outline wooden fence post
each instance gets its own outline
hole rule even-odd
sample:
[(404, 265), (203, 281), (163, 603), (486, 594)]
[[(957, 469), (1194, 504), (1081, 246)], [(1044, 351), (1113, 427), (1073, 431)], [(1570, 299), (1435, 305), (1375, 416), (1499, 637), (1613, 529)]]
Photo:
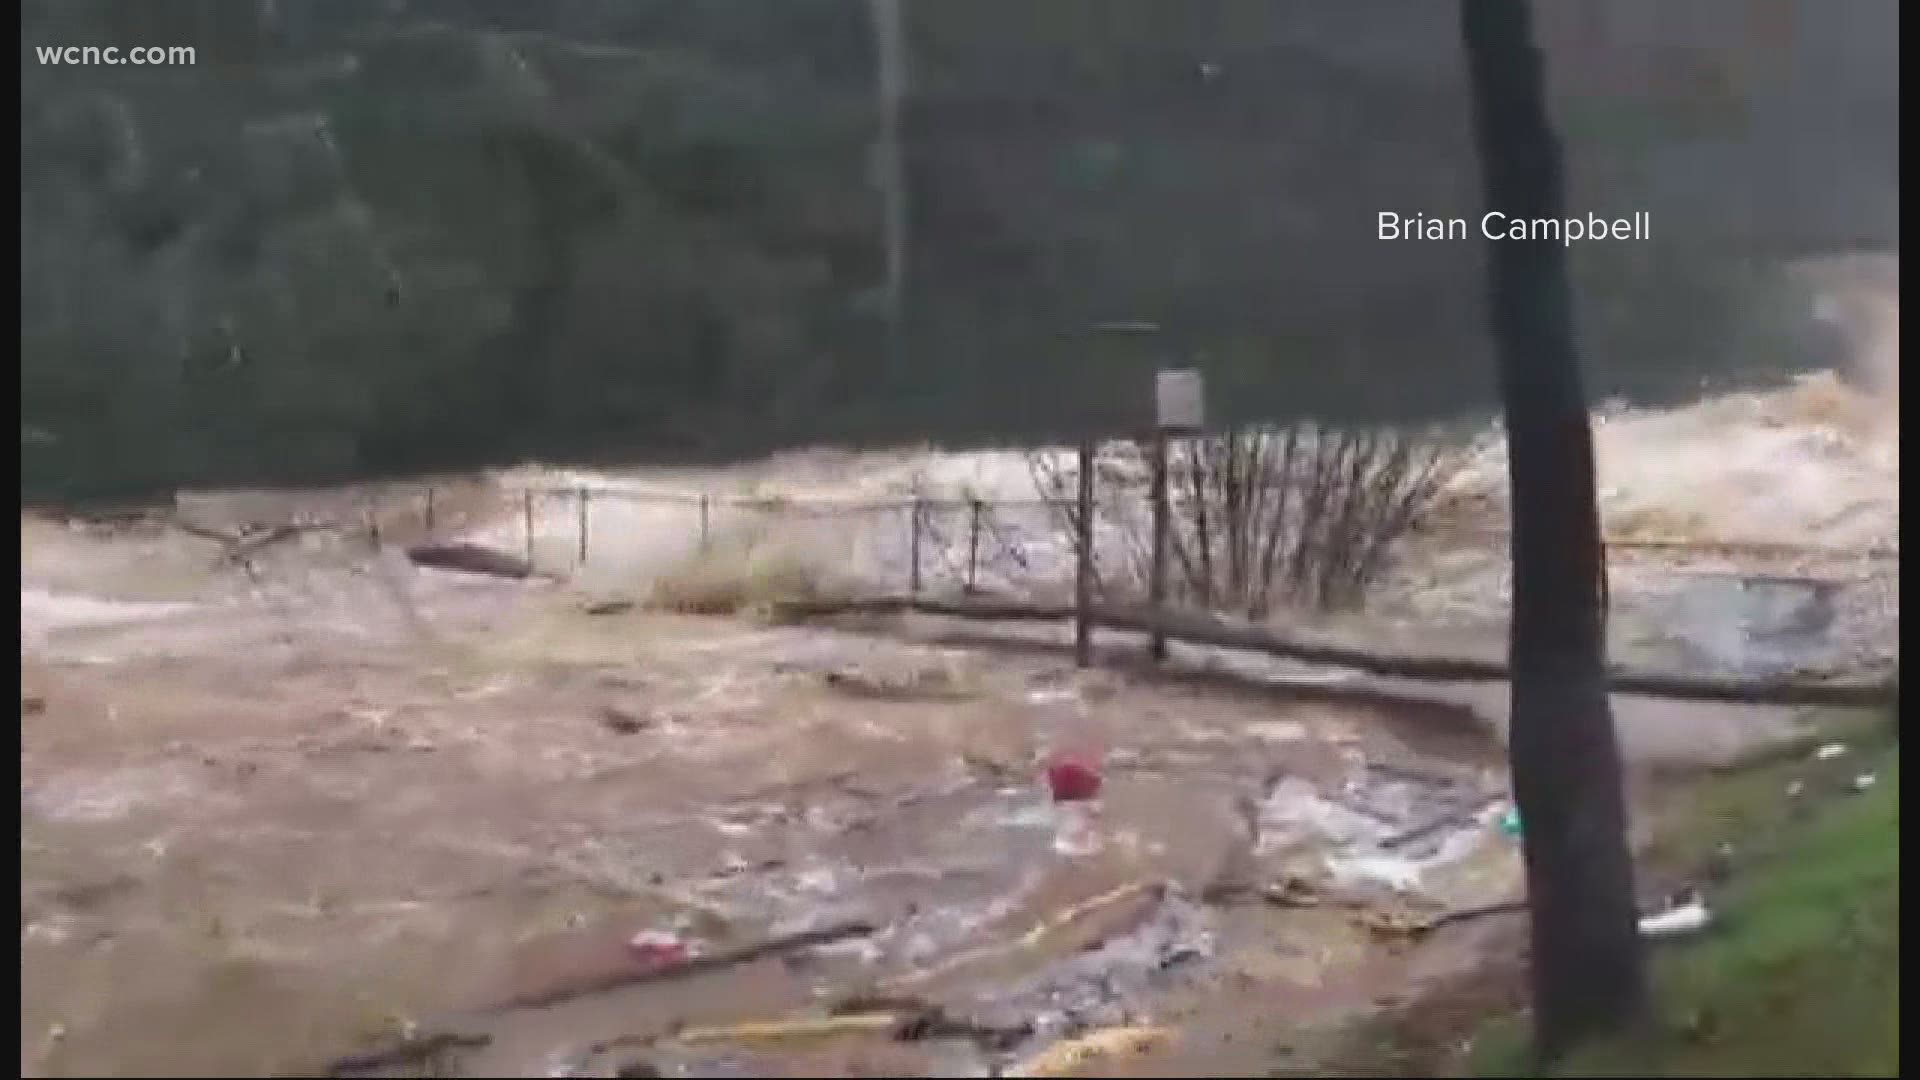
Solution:
[(1093, 441), (1089, 438), (1081, 441), (1078, 452), (1079, 472), (1077, 484), (1075, 599), (1075, 655), (1077, 667), (1091, 667), (1092, 563), (1093, 557), (1092, 540), (1094, 461)]
[(589, 512), (591, 489), (582, 485), (578, 490), (578, 563), (584, 567), (588, 559), (589, 535)]
[(709, 549), (710, 543), (710, 522), (709, 497), (706, 493), (702, 493), (699, 498), (699, 513), (700, 547), (703, 552)]
[(1152, 504), (1152, 544), (1148, 600), (1149, 614), (1154, 624), (1150, 637), (1150, 655), (1155, 662), (1164, 661), (1168, 654), (1167, 638), (1162, 625), (1165, 616), (1167, 567), (1170, 514), (1168, 487), (1168, 438), (1165, 428), (1157, 426), (1152, 438), (1152, 454), (1150, 492)]
[(435, 530), (435, 485), (427, 484), (425, 491), (424, 527), (429, 539), (431, 539)]
[(910, 596), (918, 597), (922, 588), (921, 553), (922, 535), (922, 499), (917, 494), (910, 505), (911, 522), (910, 527)]

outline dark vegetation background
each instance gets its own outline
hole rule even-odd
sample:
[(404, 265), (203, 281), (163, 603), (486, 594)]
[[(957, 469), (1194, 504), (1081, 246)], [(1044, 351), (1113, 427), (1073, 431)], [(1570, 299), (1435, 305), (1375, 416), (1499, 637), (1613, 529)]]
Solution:
[[(1377, 242), (1376, 212), (1479, 215), (1454, 5), (1423, 0), (901, 0), (897, 173), (882, 150), (882, 0), (30, 0), (22, 4), (21, 353), (23, 501), (92, 498), (241, 482), (307, 482), (530, 458), (609, 461), (724, 459), (796, 444), (1030, 440), (1137, 426), (1147, 413), (1149, 370), (1166, 361), (1203, 366), (1219, 421), (1435, 419), (1492, 410), (1493, 368), (1485, 339), (1481, 243)], [(1648, 400), (1696, 393), (1703, 382), (1831, 363), (1833, 348), (1781, 271), (1799, 256), (1897, 248), (1897, 7), (1893, 0), (1544, 0), (1538, 5), (1576, 210), (1651, 213), (1655, 239), (1575, 248), (1580, 329), (1592, 392)], [(35, 44), (194, 45), (194, 67), (58, 67), (37, 62)], [(896, 235), (906, 272), (890, 286), (888, 179), (904, 198)], [(1154, 335), (1091, 332), (1116, 319), (1159, 324)]]

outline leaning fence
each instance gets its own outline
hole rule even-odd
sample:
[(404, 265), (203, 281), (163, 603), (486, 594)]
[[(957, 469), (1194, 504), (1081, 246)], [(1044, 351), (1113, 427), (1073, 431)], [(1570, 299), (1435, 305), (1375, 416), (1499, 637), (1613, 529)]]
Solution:
[[(674, 561), (730, 547), (793, 551), (841, 572), (849, 585), (884, 594), (1063, 596), (1072, 590), (1075, 569), (1074, 502), (1072, 498), (905, 495), (855, 497), (723, 494), (603, 485), (528, 484), (507, 488), (513, 511), (483, 527), (479, 539), (547, 573), (564, 574), (643, 562), (642, 570), (658, 570)], [(1111, 484), (1097, 486), (1092, 501), (1091, 575), (1098, 598), (1130, 602), (1143, 599), (1150, 570), (1150, 503), (1146, 491)], [(1608, 551), (1783, 560), (1806, 558), (1874, 564), (1899, 562), (1897, 546), (1844, 549), (1763, 540), (1628, 536), (1605, 539)], [(427, 484), (410, 497), (426, 535), (443, 535), (436, 488)], [(1459, 539), (1503, 549), (1508, 537), (1500, 528), (1456, 530)], [(1212, 606), (1176, 591), (1174, 599), (1192, 606)], [(397, 509), (392, 492), (383, 501), (383, 516)], [(1176, 543), (1172, 562), (1184, 557)]]
[[(478, 529), (443, 527), (436, 490), (429, 486), (411, 497), (426, 536), (452, 533), (522, 559), (535, 572), (636, 586), (673, 577), (712, 561), (736, 560), (715, 573), (754, 576), (773, 564), (770, 602), (797, 612), (906, 610), (981, 618), (1074, 621), (1081, 641), (1094, 625), (1194, 643), (1245, 649), (1405, 677), (1478, 680), (1505, 677), (1499, 660), (1391, 655), (1316, 640), (1188, 589), (1167, 588), (1156, 603), (1150, 586), (1156, 554), (1162, 574), (1177, 583), (1195, 539), (1210, 544), (1204, 516), (1180, 507), (1173, 545), (1151, 544), (1152, 500), (1144, 485), (1107, 481), (1088, 485), (1089, 528), (1080, 531), (1078, 499), (913, 493), (858, 497), (727, 494), (594, 484), (528, 484), (507, 489), (513, 512), (500, 515), (497, 488)], [(1790, 682), (1774, 678), (1621, 672), (1614, 681), (1621, 691), (1708, 700), (1859, 704), (1882, 693), (1878, 685)], [(1893, 564), (1897, 575), (1898, 550), (1832, 551), (1801, 545), (1732, 540), (1626, 537), (1607, 541), (1610, 552), (1693, 552), (1775, 559), (1804, 558)], [(1302, 560), (1326, 554), (1302, 533), (1288, 545), (1267, 544)], [(1505, 546), (1501, 530), (1484, 528), (1474, 540), (1493, 552)], [(1282, 565), (1273, 578), (1283, 592), (1301, 582)], [(1077, 588), (1081, 544), (1087, 550), (1085, 592)], [(1276, 606), (1296, 610), (1303, 596), (1282, 597)]]
[[(497, 521), (483, 532), (482, 540), (515, 554), (540, 571), (568, 574), (591, 570), (661, 572), (702, 555), (737, 550), (810, 561), (858, 591), (913, 595), (1050, 594), (1073, 586), (1074, 558), (1067, 501), (1041, 498), (1018, 499), (921, 495), (856, 498), (764, 496), (645, 490), (599, 485), (530, 485), (510, 490), (514, 507), (509, 521)], [(1106, 534), (1116, 534), (1129, 497), (1113, 494), (1098, 510)], [(1112, 566), (1098, 576), (1112, 597), (1123, 595), (1126, 575)], [(1105, 534), (1095, 551), (1095, 561), (1123, 561), (1109, 552), (1119, 537)], [(440, 531), (432, 509), (422, 512), (428, 534)], [(435, 501), (430, 489), (419, 497), (424, 508)]]
[[(1499, 648), (1460, 647), (1504, 641), (1504, 535), (1500, 529), (1437, 520), (1453, 592), (1469, 602), (1390, 611), (1441, 586), (1420, 558), (1352, 561), (1345, 549), (1357, 510), (1334, 513), (1307, 497), (1265, 518), (1226, 498), (1211, 506), (1154, 498), (1150, 486), (1110, 470), (1082, 468), (1074, 497), (991, 497), (985, 492), (890, 491), (871, 497), (726, 494), (601, 483), (518, 484), (474, 478), (378, 485), (328, 498), (266, 491), (197, 498), (182, 494), (160, 522), (222, 544), (222, 566), (267, 566), (282, 552), (339, 551), (338, 540), (361, 532), (375, 547), (405, 547), (416, 562), (505, 575), (571, 578), (589, 594), (612, 593), (617, 607), (648, 603), (676, 610), (719, 613), (753, 607), (796, 616), (908, 610), (993, 620), (1071, 621), (1082, 660), (1092, 627), (1402, 677), (1473, 681), (1504, 678)], [(1885, 698), (1885, 679), (1860, 682), (1857, 674), (1888, 668), (1897, 683), (1897, 656), (1866, 655), (1856, 647), (1897, 622), (1898, 547), (1845, 551), (1763, 541), (1641, 536), (1608, 539), (1613, 625), (1670, 630), (1678, 622), (1748, 636), (1755, 620), (1789, 640), (1759, 674), (1718, 658), (1724, 642), (1707, 641), (1704, 652), (1613, 677), (1622, 691), (1721, 701), (1855, 705)], [(1397, 566), (1415, 573), (1365, 599), (1367, 625), (1435, 627), (1455, 656), (1386, 654), (1379, 644), (1403, 635), (1319, 638), (1301, 616), (1332, 595), (1324, 587), (1295, 594), (1296, 568), (1320, 566), (1338, 574)], [(1226, 584), (1261, 578), (1281, 592), (1271, 611), (1249, 609), (1248, 594), (1216, 589), (1209, 571)], [(1663, 569), (1674, 553), (1722, 565), (1706, 572)], [(1688, 579), (1679, 591), (1649, 588), (1649, 573)], [(1434, 541), (1400, 520), (1393, 543)], [(1230, 534), (1234, 520), (1268, 522), (1237, 543)], [(428, 561), (431, 551), (465, 553), (465, 566)], [(1169, 588), (1150, 589), (1156, 558)], [(1456, 559), (1464, 553), (1478, 568), (1461, 577)], [(1828, 635), (1836, 616), (1856, 632)], [(1153, 529), (1154, 505), (1172, 508)]]

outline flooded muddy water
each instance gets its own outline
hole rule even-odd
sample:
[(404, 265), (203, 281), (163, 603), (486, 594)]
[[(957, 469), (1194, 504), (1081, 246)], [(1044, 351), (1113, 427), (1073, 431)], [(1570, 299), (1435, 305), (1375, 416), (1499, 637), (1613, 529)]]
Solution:
[[(104, 533), (22, 516), (21, 1075), (367, 1075), (1273, 1075), (1313, 1029), (1342, 1022), (1514, 943), (1518, 845), (1503, 832), (1505, 686), (1407, 683), (1176, 646), (1165, 670), (1100, 634), (1101, 667), (1081, 673), (1062, 655), (1063, 627), (887, 627), (884, 634), (652, 614), (637, 599), (674, 552), (657, 522), (594, 499), (592, 574), (519, 582), (425, 572), (333, 531), (274, 546), (242, 574), (217, 545), (164, 528)], [(1897, 655), (1897, 415), (1828, 378), (1666, 410), (1597, 417), (1600, 499), (1608, 536), (1614, 660), (1638, 667), (1770, 674), (1808, 663), (1864, 671)], [(1506, 638), (1505, 467), (1494, 446), (1449, 490), (1460, 528), (1410, 540), (1353, 636), (1383, 651), (1499, 656)], [(1637, 766), (1721, 764), (1799, 731), (1794, 712), (1615, 697), (1624, 756)], [(389, 545), (442, 528), (515, 547), (533, 533), (537, 566), (566, 570), (575, 559), (578, 506), (550, 499), (535, 529), (498, 482), (475, 480), (431, 510), (383, 503)], [(926, 453), (825, 470), (760, 494), (899, 494), (941, 474), (993, 499), (1031, 497), (1026, 457)], [(896, 590), (911, 530), (876, 516), (860, 529), (822, 518), (770, 548)], [(1097, 800), (1057, 806), (1041, 774), (1059, 751), (1098, 764)], [(179, 508), (212, 526), (263, 515), (216, 494)], [(1025, 579), (1064, 568), (1035, 539)], [(345, 493), (319, 520), (356, 519), (369, 508)], [(1720, 541), (1815, 545), (1763, 557)], [(626, 614), (585, 614), (582, 600), (625, 598)], [(278, 515), (314, 496), (266, 497)], [(343, 1062), (350, 1051), (412, 1052)]]
[[(640, 614), (596, 619), (531, 596), (501, 612), (485, 636), (380, 652), (317, 623), (295, 653), (240, 657), (188, 612), (170, 649), (150, 649), (157, 622), (47, 626), (47, 656), (23, 663), (23, 680), (45, 706), (22, 722), (23, 1075), (312, 1072), (340, 1053), (426, 1032), (460, 1036), (422, 1060), (356, 1074), (607, 1075), (638, 1064), (679, 1075), (989, 1075), (1060, 1039), (1117, 1025), (1155, 1023), (1245, 983), (1317, 995), (1384, 948), (1365, 911), (1436, 912), (1509, 898), (1518, 886), (1517, 851), (1490, 823), (1504, 784), (1497, 744), (1476, 730), (1430, 731), (1460, 719), (1104, 671), (1080, 672), (1053, 660), (798, 628)], [(1098, 746), (1104, 783), (1094, 802), (1054, 804), (1041, 775), (1047, 754), (1063, 745)], [(703, 972), (608, 989), (663, 962), (633, 943), (639, 935)], [(834, 925), (855, 928), (813, 947), (752, 949)], [(847, 1010), (895, 1015), (817, 1034), (806, 1027)], [(749, 1022), (789, 1028), (704, 1031)]]

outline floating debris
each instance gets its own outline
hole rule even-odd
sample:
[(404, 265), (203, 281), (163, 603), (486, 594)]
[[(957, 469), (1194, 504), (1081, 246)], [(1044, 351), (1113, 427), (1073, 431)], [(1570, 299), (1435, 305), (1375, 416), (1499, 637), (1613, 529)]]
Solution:
[(1054, 853), (1067, 858), (1084, 858), (1097, 853), (1105, 846), (1100, 827), (1100, 816), (1097, 804), (1087, 801), (1059, 802), (1053, 807), (1055, 828), (1053, 846)]
[(740, 1042), (759, 1043), (814, 1039), (848, 1034), (871, 1033), (891, 1034), (898, 1030), (907, 1018), (896, 1012), (888, 1011), (823, 1017), (811, 1017), (783, 1020), (749, 1022), (709, 1027), (687, 1028), (678, 1033), (676, 1041), (688, 1045), (721, 1042)]
[(1087, 801), (1097, 797), (1102, 785), (1102, 776), (1097, 766), (1077, 755), (1061, 754), (1055, 756), (1046, 766), (1045, 775), (1052, 798), (1057, 802)]
[(639, 733), (655, 723), (651, 717), (640, 716), (614, 706), (605, 706), (600, 710), (599, 717), (602, 726), (617, 734), (627, 735)]
[(1702, 899), (1696, 897), (1687, 902), (1656, 914), (1642, 917), (1639, 921), (1639, 931), (1644, 936), (1652, 938), (1665, 938), (1691, 935), (1707, 928), (1712, 923), (1712, 915)]
[(1517, 808), (1510, 808), (1499, 817), (1498, 827), (1503, 835), (1512, 838), (1519, 838), (1522, 834), (1522, 822)]
[(1070, 930), (1080, 929), (1080, 941), (1073, 951), (1087, 954), (1109, 940), (1130, 934), (1166, 899), (1170, 888), (1163, 880), (1137, 880), (1072, 905), (1039, 921), (1013, 942), (986, 945), (949, 957), (934, 966), (907, 973), (885, 984), (889, 993), (903, 992), (957, 972), (992, 964), (1023, 953), (1035, 953), (1051, 947)]
[(428, 568), (464, 572), (513, 579), (524, 579), (532, 576), (533, 568), (527, 560), (474, 544), (461, 542), (445, 544), (423, 544), (408, 548), (406, 553), (409, 560), (416, 565)]
[(1084, 1070), (1099, 1070), (1119, 1059), (1136, 1058), (1158, 1051), (1174, 1042), (1175, 1034), (1170, 1028), (1154, 1026), (1129, 1026), (1104, 1029), (1053, 1044), (1038, 1054), (1010, 1067), (1003, 1075), (1009, 1077), (1057, 1077), (1077, 1075)]
[(451, 1051), (482, 1048), (491, 1044), (493, 1038), (486, 1033), (449, 1031), (436, 1031), (427, 1033), (409, 1032), (393, 1043), (377, 1049), (341, 1056), (327, 1065), (324, 1074), (328, 1076), (342, 1076), (388, 1069), (429, 1064)]
[(689, 962), (695, 951), (677, 935), (667, 931), (643, 930), (634, 935), (627, 944), (628, 950), (632, 957), (650, 970), (663, 970), (679, 966)]
[(1820, 761), (1829, 761), (1842, 756), (1848, 752), (1847, 744), (1835, 742), (1822, 745), (1813, 754), (1814, 759)]

